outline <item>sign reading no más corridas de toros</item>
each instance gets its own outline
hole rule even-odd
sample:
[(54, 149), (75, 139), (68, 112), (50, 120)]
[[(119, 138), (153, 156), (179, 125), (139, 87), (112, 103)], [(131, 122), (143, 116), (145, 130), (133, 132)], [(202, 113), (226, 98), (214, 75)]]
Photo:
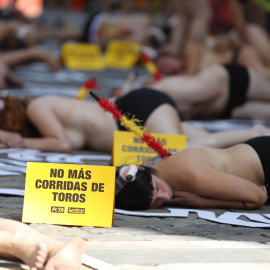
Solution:
[[(127, 131), (114, 131), (113, 148), (113, 166), (120, 166), (124, 164), (134, 164), (138, 165), (148, 159), (157, 155), (157, 153), (138, 137), (131, 132)], [(186, 135), (173, 135), (169, 134), (151, 133), (156, 139), (159, 142), (171, 153), (184, 149), (186, 146)]]
[(111, 227), (114, 213), (115, 176), (115, 167), (107, 166), (99, 166), (66, 164), (44, 163), (28, 162), (27, 167), (23, 213), (23, 222), (30, 223), (40, 223), (84, 226), (94, 226)]

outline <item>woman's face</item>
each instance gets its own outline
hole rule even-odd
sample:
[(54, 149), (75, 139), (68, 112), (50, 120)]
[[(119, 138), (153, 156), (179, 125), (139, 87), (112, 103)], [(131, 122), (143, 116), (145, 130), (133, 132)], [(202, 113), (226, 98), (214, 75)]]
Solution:
[(152, 202), (151, 200), (150, 208), (157, 208), (159, 207), (172, 198), (173, 192), (172, 194), (172, 190), (170, 187), (165, 181), (160, 179), (160, 178), (153, 174), (152, 175), (152, 181), (154, 189), (153, 191)]

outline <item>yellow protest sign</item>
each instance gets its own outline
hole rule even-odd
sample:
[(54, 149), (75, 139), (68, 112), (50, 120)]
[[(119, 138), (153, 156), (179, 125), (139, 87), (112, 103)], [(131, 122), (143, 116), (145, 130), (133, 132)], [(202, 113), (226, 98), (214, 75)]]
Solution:
[(66, 67), (70, 69), (81, 70), (102, 70), (104, 67), (104, 59), (101, 48), (100, 46), (96, 44), (80, 43), (75, 43), (67, 42), (62, 45), (61, 51), (62, 49), (62, 55), (63, 61)]
[(113, 40), (111, 41), (110, 41), (107, 47), (105, 55), (106, 61), (106, 66), (108, 67), (122, 69), (129, 69), (133, 67), (135, 65), (139, 58), (139, 50), (141, 46), (139, 44), (131, 42), (118, 40)]
[[(147, 144), (140, 139), (131, 132), (127, 131), (115, 131), (113, 141), (113, 161), (112, 159), (113, 166), (120, 166), (124, 164), (133, 164), (138, 165), (149, 158), (158, 155), (154, 150), (147, 146)], [(158, 141), (162, 142), (163, 146), (171, 153), (184, 149), (186, 146), (186, 135), (176, 135), (155, 133), (151, 133)]]
[(34, 162), (27, 162), (27, 168), (22, 221), (28, 223), (40, 223), (81, 226), (94, 226), (111, 227), (114, 213), (115, 179), (115, 167), (109, 166), (99, 166), (71, 164), (40, 163)]

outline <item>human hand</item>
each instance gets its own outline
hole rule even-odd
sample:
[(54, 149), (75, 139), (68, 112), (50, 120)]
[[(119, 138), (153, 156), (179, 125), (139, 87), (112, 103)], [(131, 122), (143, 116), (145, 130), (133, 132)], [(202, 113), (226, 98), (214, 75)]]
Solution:
[(5, 131), (1, 131), (0, 134), (0, 139), (1, 143), (5, 145), (6, 147), (11, 148), (24, 148), (25, 146), (23, 137), (18, 133), (14, 132)]
[(201, 208), (202, 206), (202, 202), (203, 198), (200, 196), (196, 194), (190, 192), (184, 191), (173, 191), (173, 197), (164, 204), (166, 205), (177, 206), (192, 207)]
[(38, 48), (31, 48), (35, 57), (34, 57), (37, 61), (41, 61), (47, 63), (51, 70), (56, 71), (60, 69), (61, 65), (61, 64), (60, 60), (54, 57), (53, 56), (52, 54), (46, 51), (42, 50)]

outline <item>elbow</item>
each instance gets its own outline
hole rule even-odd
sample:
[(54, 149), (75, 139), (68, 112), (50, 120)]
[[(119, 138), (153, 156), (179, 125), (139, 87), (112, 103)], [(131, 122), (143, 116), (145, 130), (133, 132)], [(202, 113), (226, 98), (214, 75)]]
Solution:
[(246, 208), (244, 209), (248, 210), (252, 210), (257, 209), (263, 204), (261, 204), (255, 202), (251, 202), (253, 203), (248, 203), (246, 204)]
[(246, 208), (251, 209), (257, 209), (261, 206), (265, 204), (267, 200), (268, 199), (264, 197), (266, 196), (258, 196), (258, 198), (252, 202), (248, 203), (248, 207)]

